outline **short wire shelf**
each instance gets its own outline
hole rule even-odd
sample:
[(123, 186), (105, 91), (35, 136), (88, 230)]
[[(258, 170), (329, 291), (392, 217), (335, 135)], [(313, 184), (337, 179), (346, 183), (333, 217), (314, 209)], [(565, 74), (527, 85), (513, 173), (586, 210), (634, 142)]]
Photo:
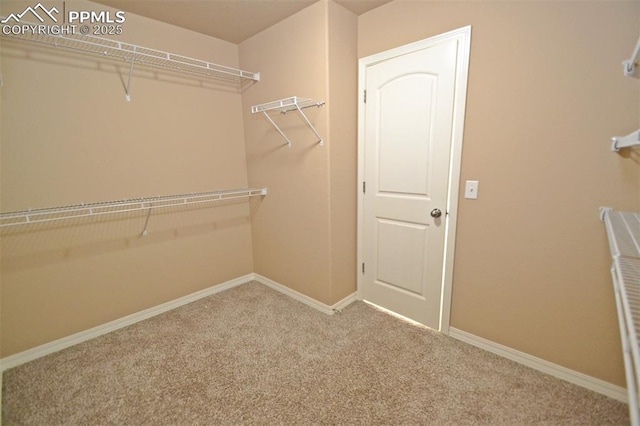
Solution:
[(286, 98), (258, 105), (252, 106), (251, 109), (252, 114), (258, 113), (262, 113), (265, 117), (285, 140), (290, 149), (292, 142), (285, 134), (276, 123), (269, 115), (268, 112), (273, 111), (279, 112), (285, 114), (290, 111), (297, 111), (301, 117), (314, 133), (317, 136), (319, 145), (322, 146), (324, 142), (322, 137), (307, 117), (302, 110), (311, 107), (321, 107), (326, 103), (323, 101), (319, 101), (295, 96)]

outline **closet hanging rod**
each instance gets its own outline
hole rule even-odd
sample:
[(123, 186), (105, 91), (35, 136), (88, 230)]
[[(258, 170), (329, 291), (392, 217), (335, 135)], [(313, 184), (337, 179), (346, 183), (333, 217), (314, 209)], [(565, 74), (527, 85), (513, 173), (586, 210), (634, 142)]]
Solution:
[(267, 195), (267, 188), (246, 188), (229, 190), (151, 197), (92, 203), (50, 208), (34, 209), (12, 212), (0, 213), (0, 228), (69, 219), (137, 211), (199, 204), (220, 201), (242, 198)]
[[(1, 34), (4, 38), (37, 43), (79, 51), (99, 56), (115, 58), (125, 61), (157, 68), (214, 78), (236, 81), (238, 82), (247, 79), (260, 81), (260, 73), (242, 70), (180, 55), (90, 35), (72, 34), (35, 34), (25, 31), (18, 34)], [(0, 19), (5, 19), (1, 15)]]
[(630, 58), (631, 59), (623, 61), (624, 73), (625, 76), (633, 76), (637, 65), (638, 58), (640, 55), (640, 37)]

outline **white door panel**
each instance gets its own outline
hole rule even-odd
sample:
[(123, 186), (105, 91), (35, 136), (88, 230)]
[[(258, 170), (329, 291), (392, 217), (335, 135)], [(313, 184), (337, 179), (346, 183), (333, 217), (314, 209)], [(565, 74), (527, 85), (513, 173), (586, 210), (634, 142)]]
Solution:
[[(448, 202), (452, 139), (459, 40), (449, 39), (369, 65), (365, 73), (366, 101), (364, 108), (364, 145), (363, 160), (366, 191), (361, 200), (362, 212), (361, 254), (365, 265), (361, 289), (363, 298), (435, 329), (440, 329), (446, 214)], [(442, 216), (436, 219), (429, 214), (435, 209), (442, 210)]]
[(374, 208), (375, 217), (382, 218), (397, 218), (402, 217), (405, 222), (424, 224), (428, 219), (430, 210), (429, 207), (433, 204), (428, 197), (408, 196), (398, 196), (398, 193), (391, 195), (387, 193), (379, 194), (373, 208)]
[[(379, 220), (377, 232), (378, 237), (377, 270), (375, 281), (409, 291), (421, 296), (423, 295), (422, 286), (425, 272), (422, 261), (426, 256), (429, 235), (427, 226), (388, 220)], [(402, 250), (397, 249), (402, 246)]]
[[(412, 194), (428, 195), (429, 181), (428, 176), (430, 151), (428, 142), (432, 139), (431, 110), (435, 101), (435, 84), (437, 76), (426, 74), (415, 73), (401, 76), (378, 88), (375, 93), (378, 97), (379, 115), (385, 119), (378, 121), (379, 161), (379, 192), (394, 192)], [(403, 141), (397, 145), (396, 141)]]

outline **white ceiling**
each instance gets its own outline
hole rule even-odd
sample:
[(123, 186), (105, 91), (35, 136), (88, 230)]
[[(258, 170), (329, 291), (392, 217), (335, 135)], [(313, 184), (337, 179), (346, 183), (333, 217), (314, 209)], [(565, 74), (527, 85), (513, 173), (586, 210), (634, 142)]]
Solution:
[[(135, 14), (195, 31), (237, 44), (314, 3), (319, 0), (134, 0), (93, 0), (96, 2)], [(333, 0), (358, 15), (364, 13), (392, 0)]]

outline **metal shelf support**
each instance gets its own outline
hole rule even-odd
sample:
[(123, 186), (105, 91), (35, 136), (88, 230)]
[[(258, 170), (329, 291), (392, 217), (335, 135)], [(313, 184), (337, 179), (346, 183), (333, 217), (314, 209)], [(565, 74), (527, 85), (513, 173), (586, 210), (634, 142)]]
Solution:
[(636, 146), (640, 145), (640, 129), (626, 136), (622, 137), (612, 137), (612, 145), (611, 150), (617, 153), (620, 149), (628, 147)]
[(131, 58), (130, 67), (127, 85), (126, 88), (125, 98), (127, 102), (130, 102), (131, 98), (130, 97), (130, 88), (133, 72), (135, 60), (135, 46)]
[(285, 140), (290, 149), (292, 142), (269, 115), (268, 111), (276, 111), (285, 114), (290, 111), (295, 110), (301, 117), (314, 133), (318, 139), (319, 146), (323, 146), (323, 138), (316, 129), (307, 117), (302, 110), (311, 107), (321, 107), (326, 103), (323, 101), (318, 101), (310, 99), (295, 96), (263, 104), (252, 106), (251, 111), (253, 114), (261, 112)]
[(638, 57), (640, 56), (640, 39), (639, 39), (631, 55), (630, 59), (623, 61), (623, 72), (625, 76), (630, 77), (634, 76), (635, 70), (637, 66)]

